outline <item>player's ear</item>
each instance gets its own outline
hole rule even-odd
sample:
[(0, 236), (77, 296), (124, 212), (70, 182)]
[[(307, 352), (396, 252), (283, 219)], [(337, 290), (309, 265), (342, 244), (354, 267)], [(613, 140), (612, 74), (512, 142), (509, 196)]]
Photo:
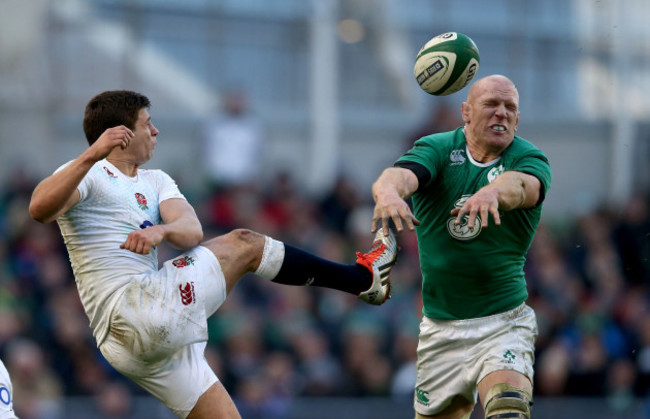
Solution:
[(463, 120), (466, 124), (470, 122), (470, 107), (471, 105), (467, 102), (462, 102), (461, 106), (461, 110), (462, 118)]
[(516, 116), (514, 127), (514, 128), (515, 133), (518, 129), (519, 119), (520, 113), (521, 112), (517, 111)]

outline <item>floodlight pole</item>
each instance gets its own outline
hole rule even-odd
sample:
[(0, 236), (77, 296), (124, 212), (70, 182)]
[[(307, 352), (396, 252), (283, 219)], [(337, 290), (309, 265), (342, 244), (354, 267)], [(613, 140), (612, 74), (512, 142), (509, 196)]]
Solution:
[(634, 155), (636, 148), (635, 123), (633, 115), (634, 111), (627, 97), (630, 88), (629, 81), (632, 76), (629, 44), (633, 42), (635, 35), (631, 33), (626, 21), (625, 11), (623, 2), (614, 1), (610, 3), (611, 11), (610, 15), (612, 39), (611, 44), (611, 56), (615, 87), (611, 113), (613, 126), (611, 143), (612, 161), (610, 182), (609, 199), (613, 205), (619, 206), (627, 202), (631, 197), (633, 186), (633, 177)]
[(338, 0), (312, 0), (311, 40), (310, 51), (311, 57), (310, 66), (311, 137), (312, 141), (309, 158), (309, 174), (306, 185), (312, 194), (320, 195), (326, 192), (334, 183), (337, 173), (337, 168), (339, 161), (339, 138), (338, 95), (338, 42), (336, 32), (336, 26), (338, 10)]

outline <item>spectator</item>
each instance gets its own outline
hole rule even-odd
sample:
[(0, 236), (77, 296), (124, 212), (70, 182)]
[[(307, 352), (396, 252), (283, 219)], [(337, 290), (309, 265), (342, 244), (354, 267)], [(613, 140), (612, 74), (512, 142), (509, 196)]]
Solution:
[(12, 379), (14, 390), (14, 408), (18, 417), (26, 419), (49, 418), (57, 418), (62, 406), (63, 387), (59, 377), (52, 370), (43, 350), (36, 342), (28, 339), (20, 339), (12, 342), (9, 346), (5, 359), (7, 368)]
[(249, 110), (246, 93), (242, 91), (228, 91), (222, 95), (222, 113), (206, 121), (203, 131), (204, 146), (203, 151), (206, 173), (211, 184), (218, 189), (229, 187), (242, 187), (259, 180), (260, 161), (263, 155), (264, 139), (264, 130), (260, 122)]

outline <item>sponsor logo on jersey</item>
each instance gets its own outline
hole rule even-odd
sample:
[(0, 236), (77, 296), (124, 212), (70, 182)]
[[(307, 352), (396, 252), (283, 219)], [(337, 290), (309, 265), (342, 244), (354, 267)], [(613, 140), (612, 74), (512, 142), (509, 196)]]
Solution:
[(177, 268), (181, 268), (185, 267), (189, 265), (193, 265), (195, 260), (191, 257), (187, 256), (183, 256), (176, 259), (172, 261), (172, 265), (176, 267)]
[(145, 195), (144, 195), (140, 193), (135, 193), (135, 197), (139, 207), (143, 211), (148, 209), (147, 202)]
[[(473, 228), (469, 228), (468, 225), (469, 216), (465, 215), (459, 224), (455, 223), (457, 217), (450, 217), (447, 222), (447, 228), (450, 235), (457, 240), (469, 240), (478, 236), (482, 230), (481, 219), (479, 215), (476, 216)], [(471, 195), (463, 195), (455, 204), (455, 208), (461, 208)]]
[(490, 183), (492, 183), (497, 177), (503, 173), (505, 169), (504, 169), (503, 165), (499, 165), (498, 167), (495, 167), (490, 170), (487, 175), (488, 181)]
[(516, 356), (509, 350), (508, 350), (503, 354), (503, 358), (507, 364), (514, 364)]
[(421, 388), (417, 387), (415, 391), (416, 393), (416, 399), (417, 403), (427, 406), (429, 405), (429, 392), (421, 389)]
[(109, 177), (114, 178), (114, 179), (118, 177), (112, 173), (106, 166), (103, 166), (104, 171), (105, 170)]
[(181, 298), (181, 302), (185, 305), (192, 304), (195, 300), (194, 282), (189, 282), (184, 285), (179, 285), (180, 294)]
[(451, 162), (450, 165), (459, 165), (464, 163), (466, 159), (463, 155), (464, 151), (466, 150), (458, 149), (454, 149), (456, 150), (452, 150), (449, 157)]

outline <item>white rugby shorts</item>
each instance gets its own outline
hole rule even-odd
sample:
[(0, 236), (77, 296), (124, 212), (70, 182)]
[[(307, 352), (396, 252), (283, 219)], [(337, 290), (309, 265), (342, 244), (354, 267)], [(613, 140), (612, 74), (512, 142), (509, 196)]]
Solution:
[(16, 419), (16, 417), (13, 408), (13, 389), (9, 375), (9, 374), (3, 362), (0, 359), (0, 418), (5, 419)]
[(207, 338), (207, 318), (214, 313), (226, 299), (226, 287), (224, 275), (217, 259), (209, 249), (199, 246), (171, 260), (165, 262), (159, 271), (134, 278), (124, 289), (120, 300), (111, 316), (109, 332), (99, 349), (112, 366), (148, 391), (162, 402), (179, 417), (185, 418), (194, 406), (199, 397), (218, 379), (207, 363), (204, 354)]
[(416, 383), (414, 398), (414, 409), (422, 415), (433, 415), (440, 412), (448, 406), (454, 396), (459, 395), (476, 404), (478, 397), (478, 383), (489, 373), (500, 370), (513, 370), (523, 374), (533, 382), (534, 346), (538, 332), (535, 311), (525, 304), (503, 313), (474, 319), (460, 320), (436, 320), (424, 317), (420, 324), (420, 332), (418, 348)]

